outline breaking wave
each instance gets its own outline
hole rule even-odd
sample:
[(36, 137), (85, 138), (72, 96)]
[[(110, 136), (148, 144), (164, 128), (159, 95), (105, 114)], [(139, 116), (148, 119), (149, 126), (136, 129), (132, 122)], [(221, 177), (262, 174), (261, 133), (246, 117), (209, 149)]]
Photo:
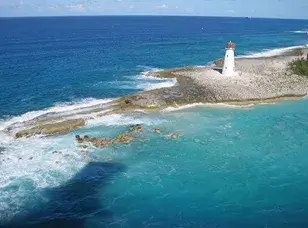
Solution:
[(247, 55), (240, 56), (237, 58), (253, 58), (270, 57), (277, 56), (282, 54), (288, 51), (293, 50), (298, 48), (302, 48), (308, 45), (301, 45), (299, 46), (294, 46), (281, 48), (271, 49), (265, 49), (264, 51), (258, 52), (252, 52), (247, 54)]
[(308, 30), (299, 30), (295, 31), (291, 31), (294, 33), (299, 34), (308, 34)]
[(229, 108), (238, 109), (249, 108), (255, 106), (254, 104), (240, 105), (235, 105), (223, 103), (192, 103), (194, 104), (180, 105), (182, 106), (172, 107), (168, 107), (162, 110), (161, 112), (174, 112), (183, 110), (192, 108), (201, 107), (219, 108)]
[(148, 75), (152, 72), (156, 72), (161, 70), (163, 69), (144, 66), (137, 66), (137, 68), (141, 68), (145, 71), (143, 71), (139, 74), (134, 76), (128, 76), (124, 77), (128, 80), (120, 81), (113, 81), (106, 83), (112, 86), (114, 86), (120, 89), (129, 90), (140, 90), (147, 91), (161, 88), (165, 88), (174, 86), (176, 83), (176, 79), (160, 78), (153, 77)]
[[(28, 112), (19, 116), (8, 117), (4, 119), (0, 119), (0, 132), (4, 130), (9, 126), (19, 124), (33, 119), (43, 115), (51, 115), (56, 116), (62, 114), (68, 115), (72, 115), (77, 114), (73, 117), (78, 117), (78, 112), (83, 111), (89, 110), (94, 107), (102, 107), (112, 101), (114, 99), (103, 99), (87, 98), (68, 102), (61, 102), (57, 103), (52, 107), (41, 110), (33, 111)], [(129, 77), (127, 81), (115, 81), (107, 83), (112, 86), (122, 89), (138, 90), (142, 90), (146, 91), (156, 89), (175, 86), (176, 82), (176, 79), (162, 79), (151, 77), (146, 76), (148, 73), (158, 71), (162, 69), (145, 66), (136, 66), (144, 70), (141, 74), (134, 76)], [(3, 134), (2, 138), (5, 137)]]
[(0, 120), (0, 131), (2, 131), (10, 125), (18, 123), (20, 123), (31, 120), (37, 117), (48, 114), (53, 114), (55, 115), (63, 113), (68, 114), (73, 114), (77, 112), (81, 109), (85, 111), (93, 106), (97, 106), (104, 105), (112, 101), (114, 99), (102, 99), (86, 98), (88, 99), (83, 99), (70, 102), (61, 102), (57, 103), (52, 107), (41, 110), (35, 111), (31, 111), (21, 115), (13, 117)]

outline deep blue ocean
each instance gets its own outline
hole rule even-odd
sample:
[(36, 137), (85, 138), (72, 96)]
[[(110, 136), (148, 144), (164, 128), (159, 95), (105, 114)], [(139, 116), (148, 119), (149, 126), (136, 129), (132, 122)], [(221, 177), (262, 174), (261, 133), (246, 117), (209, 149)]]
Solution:
[[(176, 17), (112, 16), (100, 17), (0, 18), (0, 227), (81, 227), (206, 227), (308, 227), (308, 103), (306, 99), (275, 104), (250, 106), (243, 108), (214, 106), (167, 110), (160, 113), (136, 116), (112, 115), (89, 121), (86, 127), (63, 136), (14, 140), (1, 131), (10, 124), (24, 121), (44, 113), (66, 111), (101, 103), (130, 93), (174, 85), (174, 80), (157, 80), (142, 76), (147, 71), (192, 65), (207, 65), (212, 61), (223, 56), (225, 43), (230, 40), (236, 43), (236, 55), (270, 56), (288, 47), (308, 44), (308, 20), (257, 19), (200, 17)], [(98, 137), (112, 137), (126, 130), (129, 124), (143, 124), (143, 135), (130, 145), (80, 151), (74, 140), (74, 134), (88, 135)], [(179, 139), (171, 140), (164, 137), (172, 132), (178, 133)], [(153, 134), (154, 127), (160, 127), (162, 135)]]

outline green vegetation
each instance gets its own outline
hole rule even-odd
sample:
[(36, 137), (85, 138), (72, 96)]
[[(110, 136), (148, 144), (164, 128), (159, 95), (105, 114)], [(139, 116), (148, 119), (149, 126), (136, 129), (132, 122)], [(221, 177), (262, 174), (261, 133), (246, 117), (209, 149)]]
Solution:
[(306, 76), (308, 77), (308, 54), (306, 58), (300, 58), (293, 61), (289, 64), (289, 66), (293, 73), (297, 75), (301, 75)]

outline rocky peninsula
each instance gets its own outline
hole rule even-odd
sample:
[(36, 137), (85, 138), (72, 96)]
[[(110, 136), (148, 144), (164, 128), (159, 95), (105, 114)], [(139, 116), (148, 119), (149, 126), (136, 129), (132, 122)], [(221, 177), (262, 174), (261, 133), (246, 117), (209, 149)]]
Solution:
[(280, 101), (281, 100), (300, 99), (308, 94), (308, 78), (303, 76), (296, 75), (289, 69), (289, 63), (298, 58), (308, 56), (308, 48), (303, 46), (298, 48), (288, 49), (276, 56), (264, 57), (251, 57), (235, 58), (235, 64), (237, 75), (230, 77), (223, 76), (220, 72), (223, 64), (223, 60), (215, 60), (211, 66), (199, 67), (188, 67), (171, 69), (155, 72), (149, 72), (144, 76), (163, 78), (176, 78), (177, 82), (173, 87), (152, 90), (129, 95), (112, 101), (106, 104), (102, 104), (76, 110), (70, 112), (56, 113), (49, 113), (21, 123), (15, 123), (9, 126), (5, 130), (6, 133), (16, 138), (27, 137), (38, 135), (53, 135), (64, 134), (81, 127), (85, 126), (89, 120), (112, 114), (121, 114), (134, 115), (143, 112), (148, 112), (159, 111), (168, 107), (177, 107), (183, 105), (195, 103), (220, 103), (238, 105)]

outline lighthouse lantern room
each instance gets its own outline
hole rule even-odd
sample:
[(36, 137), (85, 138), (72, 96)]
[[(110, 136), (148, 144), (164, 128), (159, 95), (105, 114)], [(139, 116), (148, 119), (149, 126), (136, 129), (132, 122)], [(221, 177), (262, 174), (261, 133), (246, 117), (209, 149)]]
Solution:
[(225, 76), (234, 76), (235, 74), (235, 64), (234, 55), (235, 45), (231, 42), (233, 41), (229, 41), (226, 46), (226, 51), (225, 55), (223, 68), (222, 70), (222, 74)]

